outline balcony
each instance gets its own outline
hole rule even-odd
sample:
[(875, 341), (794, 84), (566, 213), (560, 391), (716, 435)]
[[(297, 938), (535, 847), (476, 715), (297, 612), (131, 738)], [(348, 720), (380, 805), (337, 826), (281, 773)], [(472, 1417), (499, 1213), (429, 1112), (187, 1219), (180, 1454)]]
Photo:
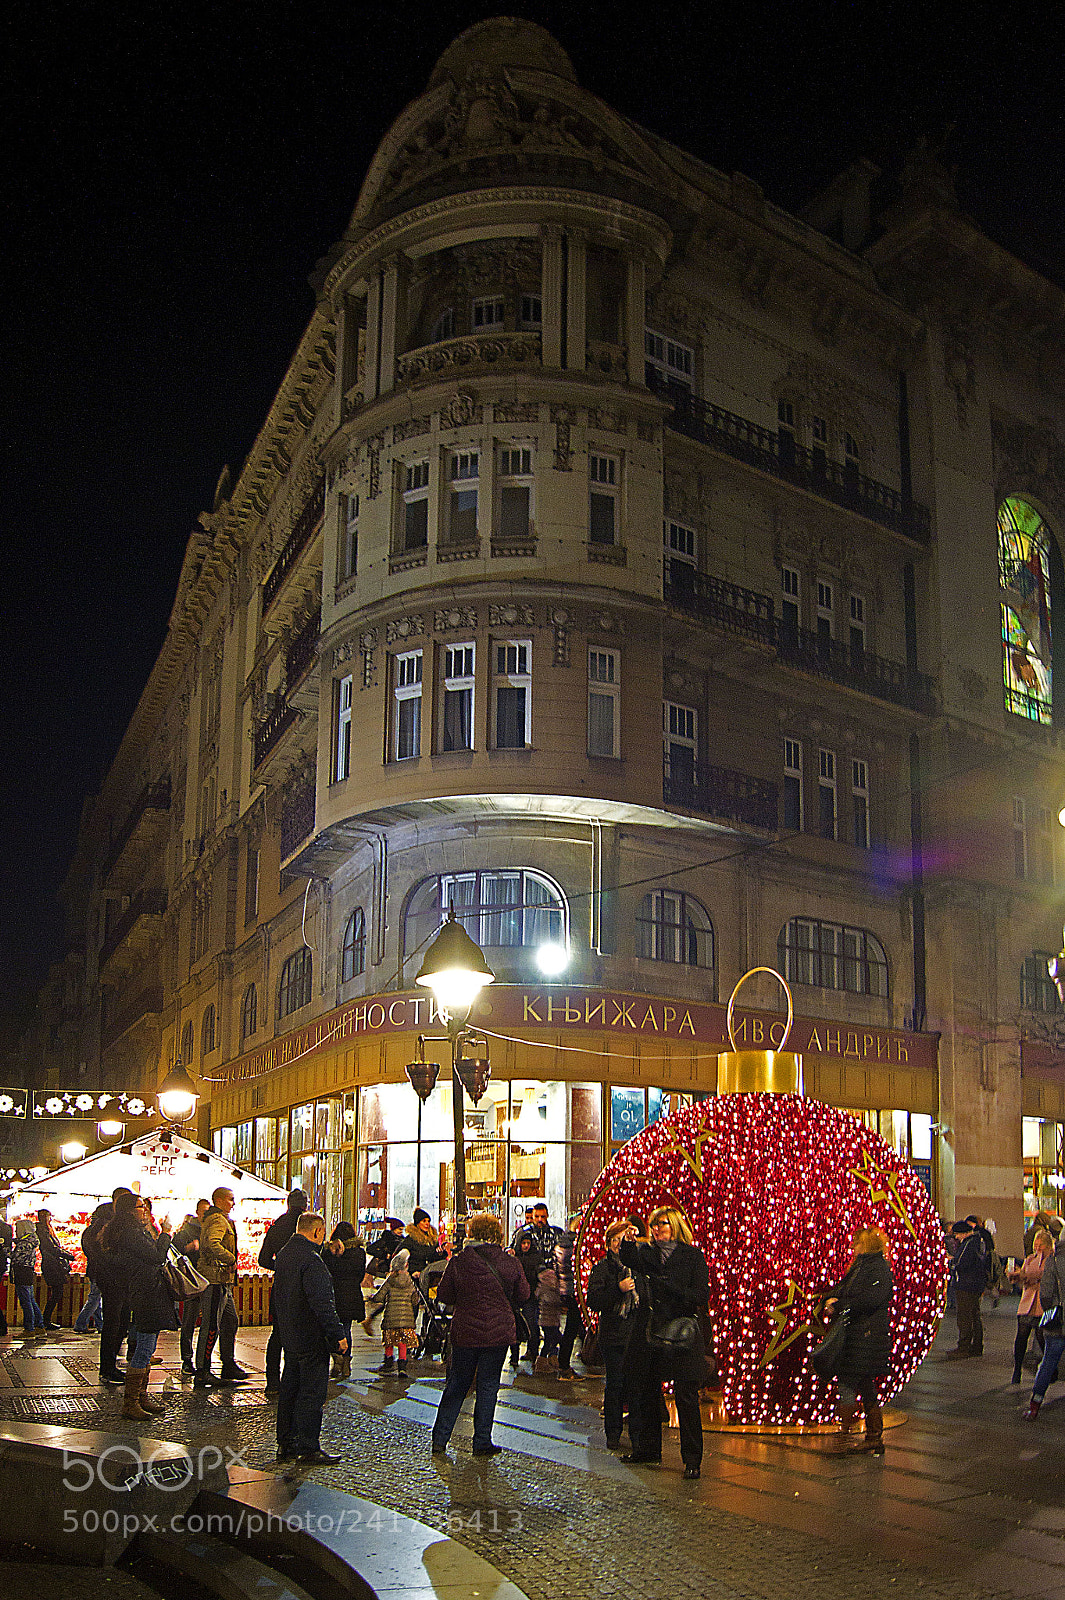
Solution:
[(772, 646), (775, 642), (774, 603), (769, 596), (700, 572), (686, 562), (667, 559), (663, 596), (668, 604), (710, 623), (726, 632)]
[(324, 481), (317, 485), (296, 521), (289, 537), (278, 559), (265, 580), (263, 586), (262, 613), (264, 618), (274, 603), (288, 575), (321, 524), (324, 512)]
[(106, 880), (112, 872), (135, 834), (155, 832), (151, 825), (169, 812), (171, 801), (171, 778), (167, 775), (154, 784), (147, 785), (141, 792), (126, 818), (121, 828), (112, 840), (109, 851), (102, 868), (102, 879)]
[(842, 641), (823, 637), (812, 631), (778, 623), (777, 657), (789, 666), (925, 715), (933, 714), (935, 707), (932, 679), (901, 664), (848, 645)]
[(124, 957), (130, 961), (157, 926), (166, 910), (167, 896), (165, 890), (143, 890), (134, 896), (127, 908), (108, 931), (100, 951), (99, 966), (101, 970), (110, 962), (122, 946), (126, 946)]
[(541, 365), (541, 334), (532, 331), (512, 332), (497, 331), (454, 338), (419, 348), (399, 356), (396, 365), (396, 384), (401, 386), (433, 381), (449, 381), (470, 373), (514, 366), (537, 367)]
[(297, 709), (282, 697), (271, 713), (258, 725), (255, 735), (255, 746), (253, 770), (258, 777), (260, 768), (291, 726), (299, 719), (300, 714)]
[[(288, 646), (285, 657), (286, 689), (286, 700), (290, 702), (308, 678), (317, 662), (321, 622), (321, 616), (319, 610), (311, 616)], [(317, 687), (312, 685), (309, 692), (315, 704), (317, 699)]]
[(694, 761), (681, 764), (666, 756), (663, 768), (663, 804), (669, 807), (679, 808), (765, 831), (776, 831), (778, 827), (778, 789), (775, 783), (732, 770)]
[(313, 832), (316, 812), (315, 786), (313, 781), (299, 784), (286, 798), (281, 815), (279, 833), (280, 854), (282, 862), (286, 861)]
[(161, 1013), (163, 1006), (163, 989), (158, 986), (141, 991), (137, 998), (113, 1018), (107, 1020), (101, 1032), (101, 1045), (106, 1050), (122, 1036), (150, 1018), (155, 1018)]
[(667, 383), (654, 368), (646, 368), (647, 387), (672, 402), (673, 412), (666, 420), (669, 427), (754, 468), (795, 485), (922, 544), (931, 542), (931, 520), (928, 508), (903, 496), (900, 492), (863, 475), (853, 466), (843, 465), (794, 441), (790, 433), (768, 429), (699, 399), (680, 386)]

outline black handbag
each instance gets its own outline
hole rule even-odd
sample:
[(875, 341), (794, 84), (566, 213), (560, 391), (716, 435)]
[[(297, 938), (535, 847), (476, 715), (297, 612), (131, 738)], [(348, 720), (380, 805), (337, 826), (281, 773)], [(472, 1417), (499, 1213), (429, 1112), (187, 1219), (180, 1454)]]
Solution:
[(699, 1338), (698, 1323), (694, 1317), (678, 1317), (656, 1325), (653, 1321), (648, 1325), (647, 1340), (650, 1347), (665, 1354), (677, 1356), (688, 1353), (695, 1347)]
[(849, 1312), (847, 1308), (843, 1308), (833, 1321), (820, 1341), (809, 1353), (809, 1364), (822, 1379), (829, 1379), (837, 1374), (844, 1351), (847, 1330), (849, 1323)]

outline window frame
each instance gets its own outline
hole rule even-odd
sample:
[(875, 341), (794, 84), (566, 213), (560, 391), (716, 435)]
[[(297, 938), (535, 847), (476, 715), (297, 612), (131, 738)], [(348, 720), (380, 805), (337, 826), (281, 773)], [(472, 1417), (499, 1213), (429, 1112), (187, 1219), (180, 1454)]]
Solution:
[(311, 1002), (313, 989), (313, 959), (310, 947), (304, 944), (287, 958), (283, 965), (278, 985), (277, 1017), (279, 1021), (287, 1018)]
[[(471, 640), (444, 643), (440, 648), (440, 668), (439, 672), (440, 698), (438, 749), (442, 754), (471, 751), (476, 748), (476, 642)], [(466, 723), (468, 731), (468, 743), (448, 745), (448, 716), (450, 696), (469, 696)], [(448, 669), (457, 664), (451, 659), (456, 652), (469, 653), (469, 671), (455, 672)], [(464, 660), (461, 664), (465, 670), (468, 663)]]
[[(818, 834), (821, 838), (834, 841), (838, 839), (838, 789), (835, 751), (826, 747), (818, 747)], [(825, 814), (824, 807), (826, 794), (831, 796), (831, 832), (825, 832)]]
[(864, 758), (852, 757), (851, 762), (852, 834), (851, 842), (858, 848), (868, 850), (870, 846), (869, 793), (869, 770), (868, 763)]
[(686, 389), (692, 395), (695, 391), (696, 348), (645, 324), (644, 333), (644, 347), (645, 367), (661, 374), (668, 385)]
[(1027, 806), (1025, 798), (1021, 796), (1013, 796), (1013, 811), (1014, 876), (1019, 881), (1028, 881), (1030, 874), (1030, 863), (1028, 841), (1027, 814)]
[(360, 496), (358, 492), (343, 496), (344, 512), (341, 559), (340, 581), (344, 582), (357, 574), (358, 548), (358, 533), (360, 514)]
[[(446, 541), (455, 544), (472, 544), (480, 538), (480, 451), (474, 447), (449, 450), (448, 457)], [(469, 516), (470, 506), (456, 503), (472, 496), (472, 531), (463, 525)]]
[[(807, 917), (792, 917), (781, 929), (777, 940), (779, 969), (788, 981), (800, 985), (863, 995), (890, 1001), (890, 971), (886, 953), (880, 940), (869, 930)], [(848, 975), (864, 973), (865, 986), (846, 983)], [(807, 943), (801, 943), (798, 936), (801, 929), (808, 932)], [(862, 954), (853, 953), (853, 948), (860, 942)], [(852, 946), (852, 953), (848, 953), (848, 939)], [(824, 982), (825, 976), (837, 981)], [(871, 982), (874, 972), (878, 983)]]
[[(399, 464), (403, 477), (403, 487), (401, 491), (402, 517), (402, 536), (398, 546), (400, 554), (413, 554), (427, 549), (429, 529), (429, 485), (430, 465), (428, 457), (421, 457), (416, 460)], [(416, 534), (423, 533), (425, 537), (412, 539), (412, 532)], [(418, 510), (416, 516), (412, 516), (415, 508), (423, 506), (425, 511)]]
[(241, 1002), (241, 1047), (257, 1032), (258, 1023), (257, 1008), (257, 987), (254, 981), (246, 985)]
[[(492, 692), (491, 709), (492, 749), (527, 749), (531, 747), (532, 697), (532, 638), (496, 638), (491, 639)], [(499, 735), (500, 723), (499, 708), (501, 691), (524, 689), (524, 742), (520, 744), (501, 744)], [(507, 668), (499, 669), (500, 651), (511, 650), (526, 651), (526, 671), (511, 671)]]
[(208, 1055), (212, 1053), (217, 1046), (218, 1042), (216, 1038), (216, 1018), (215, 1007), (213, 1003), (209, 1003), (202, 1014), (201, 1023), (201, 1060), (205, 1060)]
[(332, 779), (333, 783), (346, 781), (350, 774), (353, 697), (353, 674), (345, 674), (336, 680), (336, 709), (334, 719), (334, 753)]
[(455, 337), (455, 309), (453, 304), (445, 307), (440, 311), (430, 329), (428, 342), (432, 344), (445, 342)]
[[(394, 652), (391, 661), (392, 698), (391, 760), (395, 762), (419, 759), (421, 754), (421, 730), (423, 691), (424, 653), (421, 647), (407, 651)], [(417, 705), (411, 725), (413, 749), (404, 751), (400, 748), (404, 722), (403, 706), (416, 701)], [(406, 664), (417, 662), (417, 672), (405, 682)]]
[[(622, 460), (618, 453), (588, 448), (589, 477), (588, 544), (603, 548), (617, 548), (620, 544), (620, 499)], [(596, 527), (601, 514), (596, 511), (597, 503), (610, 506), (611, 537), (605, 538)], [(598, 476), (601, 471), (607, 475)]]
[(366, 923), (364, 909), (360, 906), (352, 909), (346, 921), (341, 944), (340, 969), (340, 983), (345, 984), (365, 973), (366, 955)]
[[(493, 293), (471, 298), (470, 323), (471, 333), (502, 331), (505, 325), (505, 296), (501, 293)], [(492, 313), (490, 318), (486, 317), (485, 312), (490, 309)]]
[[(697, 708), (684, 703), (663, 700), (663, 753), (665, 774), (672, 782), (683, 781), (694, 782), (698, 765), (699, 733), (699, 713)], [(682, 758), (680, 765), (689, 769), (679, 773), (674, 770), (676, 760), (675, 751), (690, 751), (690, 759)], [(691, 719), (691, 732), (681, 731), (673, 726), (674, 722), (680, 723), (681, 718), (673, 713), (682, 713), (685, 719)]]
[[(782, 788), (783, 811), (782, 820), (783, 826), (802, 833), (804, 825), (803, 742), (784, 734), (783, 743), (783, 770), (784, 784)], [(789, 792), (787, 787), (789, 779), (794, 780), (797, 797), (797, 821), (791, 824), (787, 818), (787, 797)]]
[(543, 323), (542, 302), (542, 294), (521, 292), (519, 298), (519, 321), (522, 331), (541, 331)]
[[(621, 697), (621, 653), (619, 649), (589, 644), (587, 654), (588, 689), (587, 752), (590, 757), (605, 759), (620, 759)], [(598, 727), (598, 723), (593, 724), (592, 700), (600, 700), (610, 705), (610, 749), (593, 749), (593, 726)], [(604, 665), (609, 673), (608, 677), (599, 677), (598, 672)]]
[[(496, 538), (503, 542), (514, 539), (528, 539), (534, 536), (534, 451), (531, 445), (507, 444), (499, 446), (497, 472), (496, 496), (497, 510), (496, 527), (498, 531)], [(526, 499), (525, 527), (512, 532), (504, 526), (504, 497), (508, 491), (524, 492)], [(515, 455), (520, 471), (513, 471)]]
[[(716, 970), (716, 946), (712, 919), (701, 901), (686, 892), (664, 887), (649, 889), (642, 899), (636, 918), (636, 959), (668, 962), (706, 971)], [(704, 940), (709, 959), (703, 962), (697, 959), (700, 943)], [(694, 920), (688, 916), (689, 907), (696, 908), (697, 916)], [(666, 918), (666, 910), (676, 911), (675, 918)], [(698, 926), (698, 917), (705, 919), (705, 926)]]

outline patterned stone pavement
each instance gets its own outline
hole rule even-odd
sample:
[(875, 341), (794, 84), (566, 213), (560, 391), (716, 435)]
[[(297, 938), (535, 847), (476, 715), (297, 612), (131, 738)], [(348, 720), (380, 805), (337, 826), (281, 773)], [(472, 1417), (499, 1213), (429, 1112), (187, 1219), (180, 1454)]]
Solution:
[[(674, 1434), (662, 1470), (628, 1468), (605, 1449), (598, 1412), (602, 1384), (592, 1377), (572, 1385), (522, 1377), (503, 1390), (495, 1435), (506, 1451), (491, 1462), (470, 1457), (471, 1419), (462, 1417), (447, 1464), (430, 1459), (427, 1430), (443, 1380), (439, 1365), (415, 1364), (411, 1383), (374, 1374), (381, 1347), (357, 1335), (353, 1379), (332, 1387), (323, 1440), (344, 1455), (341, 1464), (315, 1473), (319, 1481), (413, 1516), (470, 1545), (536, 1600), (598, 1600), (602, 1596), (806, 1599), (917, 1594), (930, 1600), (1065, 1600), (1065, 1399), (1050, 1401), (1034, 1427), (1018, 1419), (1030, 1388), (1007, 1383), (1015, 1301), (988, 1317), (988, 1353), (981, 1361), (947, 1362), (942, 1357), (954, 1337), (953, 1318), (900, 1403), (907, 1421), (889, 1432), (885, 1458), (826, 1456), (823, 1440), (708, 1434), (702, 1480), (683, 1482)], [(0, 1414), (157, 1435), (195, 1444), (225, 1443), (253, 1468), (272, 1468), (274, 1410), (262, 1392), (264, 1330), (246, 1330), (239, 1353), (256, 1377), (244, 1388), (194, 1395), (168, 1339), (152, 1384), (169, 1397), (167, 1415), (155, 1423), (123, 1423), (119, 1392), (93, 1386), (95, 1341), (59, 1335), (23, 1351), (18, 1337), (0, 1345)], [(0, 1592), (14, 1594), (0, 1567)]]

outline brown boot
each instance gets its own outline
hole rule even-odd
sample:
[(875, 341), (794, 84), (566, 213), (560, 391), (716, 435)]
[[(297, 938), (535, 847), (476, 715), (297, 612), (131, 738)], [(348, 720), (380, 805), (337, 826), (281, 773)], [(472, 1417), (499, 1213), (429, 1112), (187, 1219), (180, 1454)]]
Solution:
[(880, 1455), (884, 1454), (883, 1431), (883, 1415), (879, 1406), (867, 1403), (866, 1408), (864, 1450), (875, 1455)]
[(147, 1376), (146, 1369), (138, 1369), (127, 1367), (125, 1377), (123, 1417), (139, 1420), (147, 1420), (151, 1414), (140, 1405), (140, 1395), (144, 1380)]
[(853, 1434), (857, 1404), (842, 1406), (839, 1432), (840, 1436), (837, 1442), (830, 1447), (827, 1453), (835, 1455), (850, 1454), (854, 1446)]
[(142, 1381), (138, 1398), (141, 1407), (150, 1414), (160, 1414), (165, 1412), (165, 1406), (161, 1399), (150, 1395), (148, 1391), (148, 1384), (150, 1373), (149, 1369), (144, 1369), (142, 1375)]

